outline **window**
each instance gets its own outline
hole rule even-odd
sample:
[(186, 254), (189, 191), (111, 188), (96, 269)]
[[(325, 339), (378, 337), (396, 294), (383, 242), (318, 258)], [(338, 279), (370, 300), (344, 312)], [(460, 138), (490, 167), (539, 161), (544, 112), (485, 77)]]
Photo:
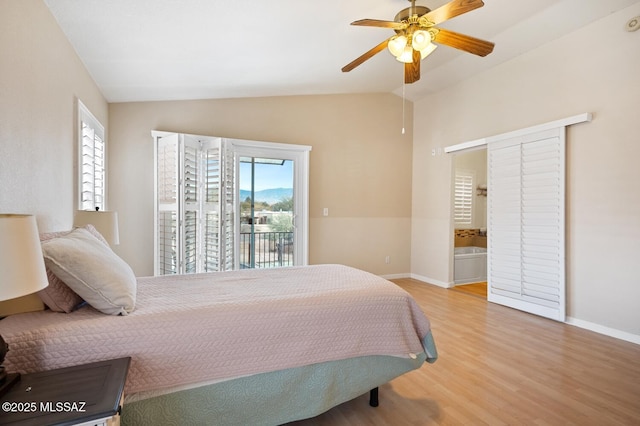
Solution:
[[(155, 275), (207, 272), (246, 268), (271, 267), (307, 264), (308, 155), (310, 147), (154, 131), (156, 203)], [(259, 173), (258, 166), (281, 167), (289, 164), (289, 194), (290, 208), (275, 202), (287, 226), (286, 230), (281, 229), (270, 205), (259, 202), (257, 182), (265, 177)], [(270, 174), (267, 179), (276, 191), (281, 181)], [(251, 174), (242, 173), (242, 165), (252, 164)], [(248, 214), (242, 207), (248, 200), (250, 205)], [(247, 188), (243, 186), (248, 180), (252, 185)]]
[(79, 128), (78, 132), (79, 138), (79, 210), (93, 210), (97, 208), (101, 210), (105, 210), (106, 196), (106, 145), (104, 128), (100, 122), (94, 117), (81, 101), (78, 100)]
[(473, 224), (473, 190), (475, 177), (475, 173), (473, 171), (456, 169), (455, 175), (454, 192), (454, 221), (456, 227), (462, 226), (469, 227)]

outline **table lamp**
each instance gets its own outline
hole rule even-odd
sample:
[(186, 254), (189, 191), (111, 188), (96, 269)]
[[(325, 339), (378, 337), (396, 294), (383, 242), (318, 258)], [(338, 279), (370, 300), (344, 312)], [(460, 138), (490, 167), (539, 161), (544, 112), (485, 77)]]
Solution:
[[(5, 214), (0, 214), (0, 301), (8, 300), (34, 293), (45, 288), (48, 284), (47, 276), (35, 216), (31, 215)], [(21, 377), (17, 373), (7, 374), (2, 365), (9, 347), (0, 335), (0, 397)]]
[(74, 220), (74, 226), (81, 227), (89, 224), (93, 225), (96, 229), (105, 239), (110, 245), (119, 245), (118, 219), (117, 212), (111, 211), (100, 211), (97, 207), (96, 210), (83, 210), (77, 211)]

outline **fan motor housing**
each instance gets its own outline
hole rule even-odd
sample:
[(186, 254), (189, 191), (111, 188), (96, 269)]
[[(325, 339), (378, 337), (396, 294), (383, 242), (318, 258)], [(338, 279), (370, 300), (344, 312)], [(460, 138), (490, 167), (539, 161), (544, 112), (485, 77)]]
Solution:
[(418, 15), (419, 17), (431, 11), (428, 7), (422, 6), (416, 6), (414, 7), (409, 7), (404, 9), (397, 13), (395, 17), (394, 16), (394, 21), (401, 22), (407, 19), (414, 14)]

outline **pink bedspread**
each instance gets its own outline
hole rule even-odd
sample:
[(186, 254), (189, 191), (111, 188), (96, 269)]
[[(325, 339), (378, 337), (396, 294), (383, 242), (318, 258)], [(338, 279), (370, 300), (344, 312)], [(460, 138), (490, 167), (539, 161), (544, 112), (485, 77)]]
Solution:
[(0, 333), (11, 347), (5, 362), (7, 371), (27, 373), (131, 355), (132, 361), (125, 390), (129, 393), (162, 389), (366, 355), (385, 355), (408, 357), (425, 351), (421, 343), (430, 330), (430, 323), (410, 295), (396, 285), (369, 273), (337, 264), (264, 270), (246, 270), (206, 274), (138, 278), (137, 308), (129, 315), (118, 317), (105, 315), (88, 306), (69, 314), (48, 311), (15, 315), (0, 321)]

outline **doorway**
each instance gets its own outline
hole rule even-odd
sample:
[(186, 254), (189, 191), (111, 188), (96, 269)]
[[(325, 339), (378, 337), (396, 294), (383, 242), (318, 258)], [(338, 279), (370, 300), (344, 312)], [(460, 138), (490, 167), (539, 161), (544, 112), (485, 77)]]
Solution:
[(454, 238), (453, 268), (455, 289), (462, 291), (467, 291), (476, 295), (481, 294), (487, 297), (487, 197), (488, 193), (487, 182), (487, 148), (482, 148), (456, 153), (453, 158), (454, 180), (454, 204), (453, 208)]

